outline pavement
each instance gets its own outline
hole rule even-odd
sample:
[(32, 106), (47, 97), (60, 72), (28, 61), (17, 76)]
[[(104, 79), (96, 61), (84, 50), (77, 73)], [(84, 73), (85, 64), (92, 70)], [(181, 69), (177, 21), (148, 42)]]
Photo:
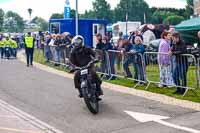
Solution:
[[(26, 130), (26, 125), (27, 124), (34, 127), (31, 131), (40, 130), (44, 132), (48, 132), (79, 133), (156, 133), (200, 133), (200, 120), (199, 122), (200, 113), (198, 110), (190, 108), (184, 108), (180, 106), (165, 104), (164, 103), (137, 96), (131, 94), (118, 92), (111, 89), (104, 88), (104, 92), (103, 101), (100, 102), (100, 111), (98, 115), (93, 115), (89, 112), (84, 103), (83, 100), (77, 97), (77, 92), (74, 88), (72, 79), (62, 76), (58, 72), (57, 74), (48, 72), (40, 69), (36, 66), (27, 68), (25, 64), (17, 60), (0, 60), (0, 74), (4, 76), (0, 78), (0, 98), (4, 106), (8, 111), (13, 112), (8, 116), (15, 116), (14, 114), (18, 114), (17, 116), (20, 120), (25, 121), (26, 124), (21, 124), (23, 130)], [(168, 119), (159, 120), (152, 117), (147, 121), (143, 121), (144, 116), (141, 117), (141, 121), (137, 119), (139, 115), (133, 117), (125, 111), (164, 116)], [(10, 127), (11, 123), (10, 122), (4, 126)], [(12, 130), (7, 132), (12, 133)], [(3, 131), (2, 131), (2, 133), (8, 133)]]
[(25, 120), (21, 118), (17, 115), (16, 114), (11, 112), (11, 110), (10, 112), (6, 106), (1, 103), (0, 106), (0, 133), (43, 133), (45, 132), (40, 129), (32, 125)]

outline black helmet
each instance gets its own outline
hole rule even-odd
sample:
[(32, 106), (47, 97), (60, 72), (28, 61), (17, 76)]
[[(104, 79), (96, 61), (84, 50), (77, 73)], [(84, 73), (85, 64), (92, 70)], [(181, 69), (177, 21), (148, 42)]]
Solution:
[(82, 36), (79, 35), (75, 36), (72, 40), (72, 44), (76, 47), (80, 47), (84, 46), (84, 38)]

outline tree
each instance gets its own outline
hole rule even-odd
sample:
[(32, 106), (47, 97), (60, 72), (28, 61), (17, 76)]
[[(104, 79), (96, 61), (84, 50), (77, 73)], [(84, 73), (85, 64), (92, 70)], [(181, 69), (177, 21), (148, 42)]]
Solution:
[(112, 22), (112, 16), (111, 7), (109, 3), (105, 0), (94, 0), (96, 1), (92, 2), (93, 6), (93, 10), (95, 13), (95, 18), (100, 19), (105, 19), (109, 21), (110, 22)]
[(41, 31), (47, 31), (48, 29), (48, 22), (42, 18), (40, 17), (35, 17), (32, 21), (32, 22), (37, 24), (40, 28), (38, 29)]
[(172, 16), (177, 15), (173, 13), (168, 11), (162, 11), (156, 10), (153, 14), (152, 16), (151, 23), (156, 24), (162, 24), (165, 18), (169, 17), (167, 16)]
[(51, 19), (63, 19), (64, 17), (64, 13), (53, 13), (50, 18)]
[(5, 15), (3, 10), (1, 8), (0, 11), (0, 33), (3, 29), (4, 16)]
[(76, 16), (76, 10), (72, 9), (71, 8), (70, 14), (70, 18), (75, 18)]
[(182, 8), (184, 9), (169, 8), (161, 8), (154, 7), (150, 8), (150, 12), (152, 16), (154, 13), (154, 12), (158, 11), (162, 11), (169, 12), (175, 14), (179, 16), (182, 16), (186, 19), (187, 18), (186, 13), (186, 9)]
[(184, 20), (184, 17), (175, 15), (171, 16), (169, 16), (165, 19), (164, 19), (163, 23), (165, 24), (172, 25), (177, 25), (178, 24)]
[(91, 18), (89, 19), (94, 18), (92, 19), (96, 18), (95, 13), (95, 12), (91, 10), (87, 11), (86, 9), (85, 13), (80, 15), (81, 18)]
[(23, 32), (24, 28), (24, 22), (22, 17), (18, 14), (14, 12), (10, 11), (8, 11), (5, 16), (4, 27), (7, 32)]
[(194, 9), (194, 5), (193, 0), (187, 0), (186, 11), (187, 18), (191, 18), (189, 17), (194, 14), (194, 10), (192, 9)]
[(146, 15), (147, 19), (148, 22), (149, 20), (149, 7), (147, 3), (143, 0), (120, 0), (120, 2), (117, 6), (114, 11), (114, 21), (125, 21), (126, 19), (126, 10), (128, 13), (128, 20), (131, 21), (139, 21), (144, 22), (144, 14)]
[(30, 8), (27, 9), (27, 10), (29, 14), (30, 18), (31, 21), (31, 15), (33, 10)]

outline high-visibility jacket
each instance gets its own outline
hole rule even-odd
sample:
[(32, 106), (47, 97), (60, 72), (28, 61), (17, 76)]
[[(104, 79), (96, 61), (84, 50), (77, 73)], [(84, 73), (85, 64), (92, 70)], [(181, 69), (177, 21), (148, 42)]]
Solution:
[(11, 40), (11, 48), (16, 49), (17, 47), (17, 42), (15, 40)]
[(27, 48), (33, 48), (34, 46), (34, 41), (33, 43), (34, 39), (33, 37), (27, 37), (29, 36), (25, 37), (25, 43)]
[(10, 39), (9, 40), (5, 39), (4, 39), (3, 43), (4, 42), (5, 47), (9, 45), (10, 48), (12, 43)]
[(5, 47), (3, 38), (0, 42), (0, 48), (4, 48)]

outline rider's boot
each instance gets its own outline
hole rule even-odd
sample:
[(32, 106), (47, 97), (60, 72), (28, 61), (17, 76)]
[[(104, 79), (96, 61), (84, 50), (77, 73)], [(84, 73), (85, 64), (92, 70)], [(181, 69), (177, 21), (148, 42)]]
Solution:
[(83, 96), (81, 89), (82, 88), (78, 88), (79, 93), (79, 97), (82, 98)]
[(101, 86), (102, 85), (97, 83), (97, 90), (99, 95), (103, 95), (103, 91), (101, 87)]

